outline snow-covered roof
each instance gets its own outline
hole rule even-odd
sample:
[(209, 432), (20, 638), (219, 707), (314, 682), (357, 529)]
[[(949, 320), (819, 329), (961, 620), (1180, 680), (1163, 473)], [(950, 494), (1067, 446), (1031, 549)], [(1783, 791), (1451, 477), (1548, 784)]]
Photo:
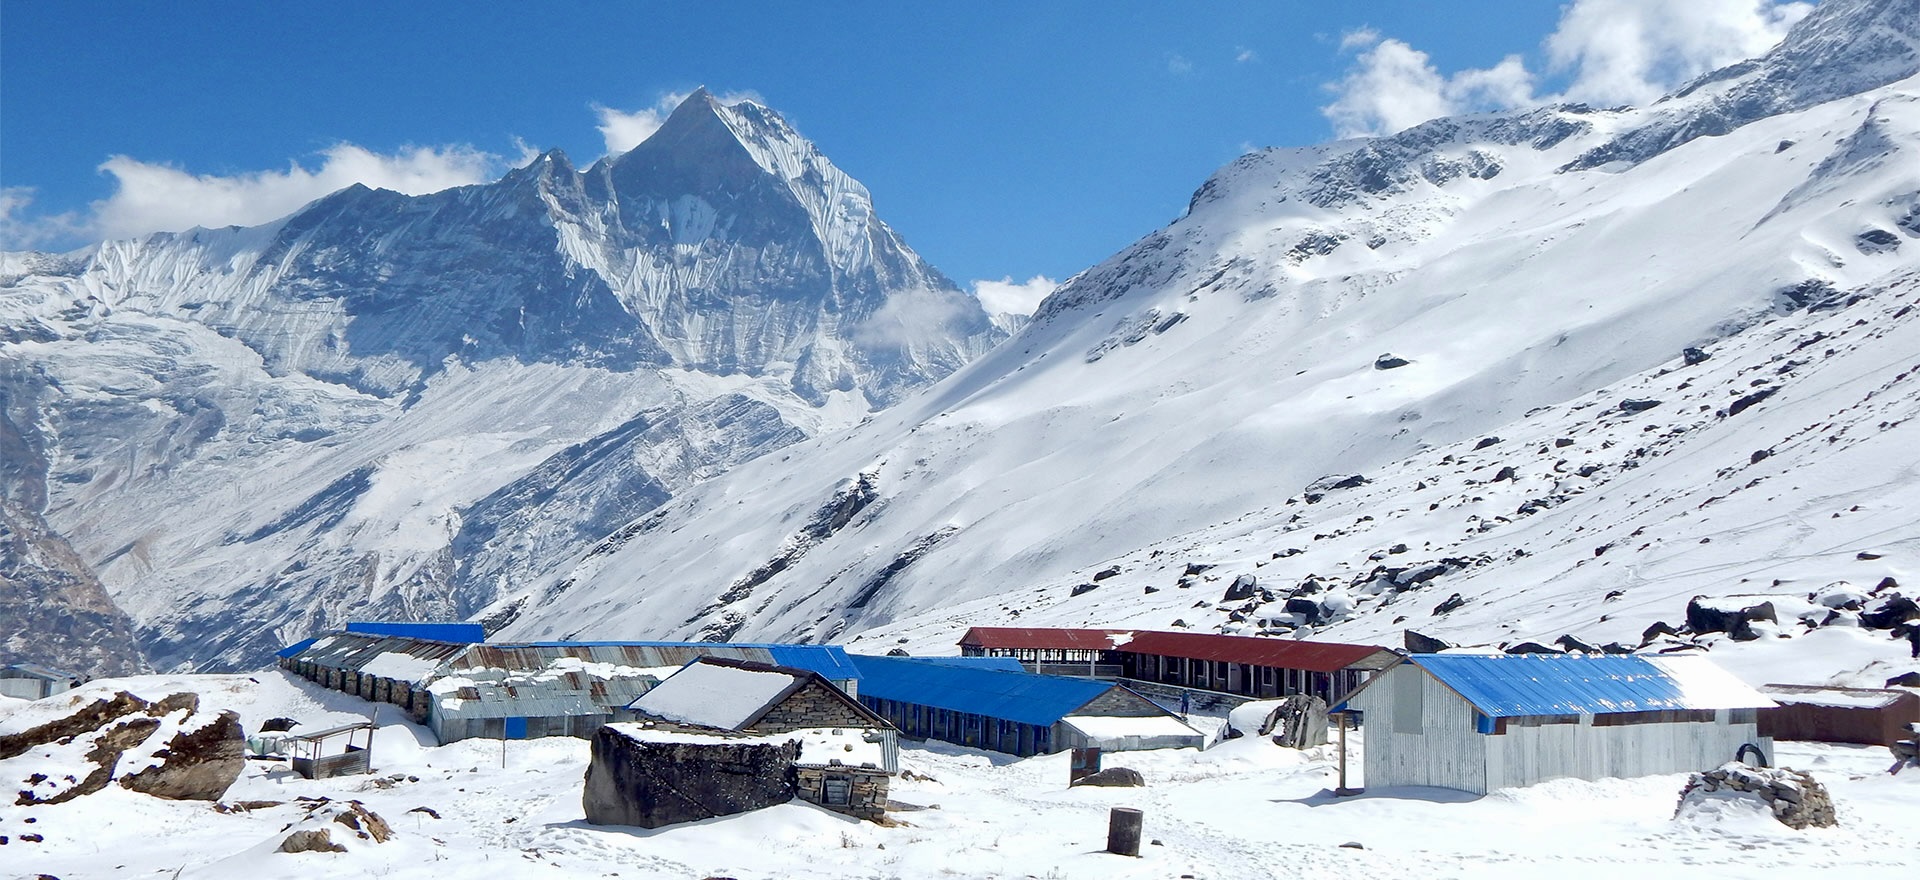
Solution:
[(804, 671), (703, 660), (690, 664), (628, 705), (629, 709), (663, 720), (726, 730), (740, 730), (759, 717), (769, 707), (802, 685), (808, 677)]
[(1070, 726), (1092, 739), (1115, 739), (1132, 737), (1147, 738), (1172, 737), (1202, 737), (1206, 736), (1175, 717), (1169, 716), (1124, 717), (1106, 716), (1069, 716), (1062, 719), (1062, 723)]
[(1420, 654), (1406, 661), (1426, 670), (1488, 717), (1591, 715), (1674, 710), (1706, 710), (1771, 707), (1775, 702), (1704, 658), (1667, 656), (1517, 654), (1511, 655)]

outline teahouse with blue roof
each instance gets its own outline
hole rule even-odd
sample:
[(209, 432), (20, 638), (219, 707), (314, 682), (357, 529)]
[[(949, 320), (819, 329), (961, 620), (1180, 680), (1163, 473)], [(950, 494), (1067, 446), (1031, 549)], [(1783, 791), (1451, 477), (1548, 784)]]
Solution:
[(1770, 756), (1773, 742), (1758, 733), (1757, 712), (1775, 702), (1702, 657), (1598, 655), (1504, 655), (1423, 654), (1411, 656), (1368, 682), (1335, 709), (1358, 711), (1364, 722), (1363, 763), (1366, 787), (1372, 791), (1394, 786), (1429, 786), (1480, 793), (1557, 778), (1629, 777), (1709, 769), (1735, 759), (1747, 744)]

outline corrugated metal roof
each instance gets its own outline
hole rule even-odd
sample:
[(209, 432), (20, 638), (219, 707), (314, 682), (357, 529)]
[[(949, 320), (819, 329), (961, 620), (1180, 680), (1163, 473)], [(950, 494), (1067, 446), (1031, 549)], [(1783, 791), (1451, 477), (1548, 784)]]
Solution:
[(1373, 658), (1378, 666), (1386, 666), (1392, 652), (1377, 646), (1278, 638), (1145, 630), (973, 627), (961, 638), (961, 646), (1006, 649), (1113, 650), (1126, 652), (1322, 672), (1338, 671)]
[(1043, 726), (1051, 725), (1117, 685), (1092, 680), (925, 662), (915, 659), (852, 655), (851, 659), (862, 673), (860, 692), (863, 698), (887, 699)]
[(296, 642), (281, 649), (275, 653), (276, 658), (286, 658), (300, 653), (305, 650), (317, 641), (320, 637), (314, 637)]
[(469, 649), (467, 644), (425, 640), (416, 638), (352, 633), (337, 633), (310, 640), (305, 647), (287, 656), (325, 667), (359, 672), (364, 666), (385, 654), (403, 654), (427, 660), (446, 661)]
[[(843, 647), (835, 645), (785, 645), (758, 643), (727, 643), (642, 641), (626, 642), (596, 641), (592, 642), (542, 642), (475, 646), (476, 656), (485, 651), (514, 651), (533, 649), (533, 657), (566, 655), (602, 662), (612, 662), (641, 667), (680, 666), (708, 656), (799, 668), (817, 673), (832, 681), (857, 680), (860, 672), (848, 659)], [(510, 655), (502, 653), (496, 656), (506, 662)]]
[(32, 663), (15, 663), (0, 669), (0, 677), (9, 678), (30, 678), (48, 681), (84, 681), (84, 676), (54, 668)]
[(1696, 710), (1770, 707), (1774, 702), (1702, 657), (1649, 657), (1626, 655), (1568, 655), (1534, 654), (1509, 655), (1423, 654), (1408, 658), (1474, 705), (1481, 714), (1491, 717), (1590, 715), (1673, 710)]
[(465, 622), (393, 621), (349, 621), (345, 627), (345, 632), (375, 635), (399, 636), (458, 643), (479, 643), (485, 640), (485, 630), (481, 624)]

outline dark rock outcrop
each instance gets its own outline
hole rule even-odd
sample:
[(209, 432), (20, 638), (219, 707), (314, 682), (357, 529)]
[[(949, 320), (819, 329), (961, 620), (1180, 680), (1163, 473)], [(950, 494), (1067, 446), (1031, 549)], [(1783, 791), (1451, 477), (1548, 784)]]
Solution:
[(1418, 654), (1426, 654), (1439, 653), (1455, 646), (1443, 640), (1425, 635), (1412, 630), (1405, 630), (1403, 634), (1403, 643), (1405, 648), (1409, 653)]
[(594, 734), (582, 801), (587, 821), (594, 824), (627, 825), (650, 828), (750, 811), (792, 800), (796, 792), (790, 772), (799, 752), (798, 742), (643, 742), (610, 725)]
[(245, 764), (245, 736), (237, 713), (223, 710), (212, 722), (198, 728), (179, 732), (154, 754), (161, 762), (120, 779), (120, 784), (128, 789), (167, 799), (217, 801), (238, 778)]

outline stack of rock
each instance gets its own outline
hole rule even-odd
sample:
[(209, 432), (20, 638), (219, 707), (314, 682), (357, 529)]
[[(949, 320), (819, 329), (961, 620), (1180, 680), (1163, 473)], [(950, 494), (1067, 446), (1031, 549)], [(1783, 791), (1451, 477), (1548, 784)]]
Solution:
[(1738, 762), (1731, 762), (1716, 769), (1692, 774), (1682, 791), (1675, 817), (1688, 812), (1689, 805), (1717, 796), (1750, 797), (1766, 805), (1775, 819), (1792, 828), (1831, 827), (1838, 824), (1835, 808), (1828, 791), (1809, 774), (1789, 768), (1754, 768)]

